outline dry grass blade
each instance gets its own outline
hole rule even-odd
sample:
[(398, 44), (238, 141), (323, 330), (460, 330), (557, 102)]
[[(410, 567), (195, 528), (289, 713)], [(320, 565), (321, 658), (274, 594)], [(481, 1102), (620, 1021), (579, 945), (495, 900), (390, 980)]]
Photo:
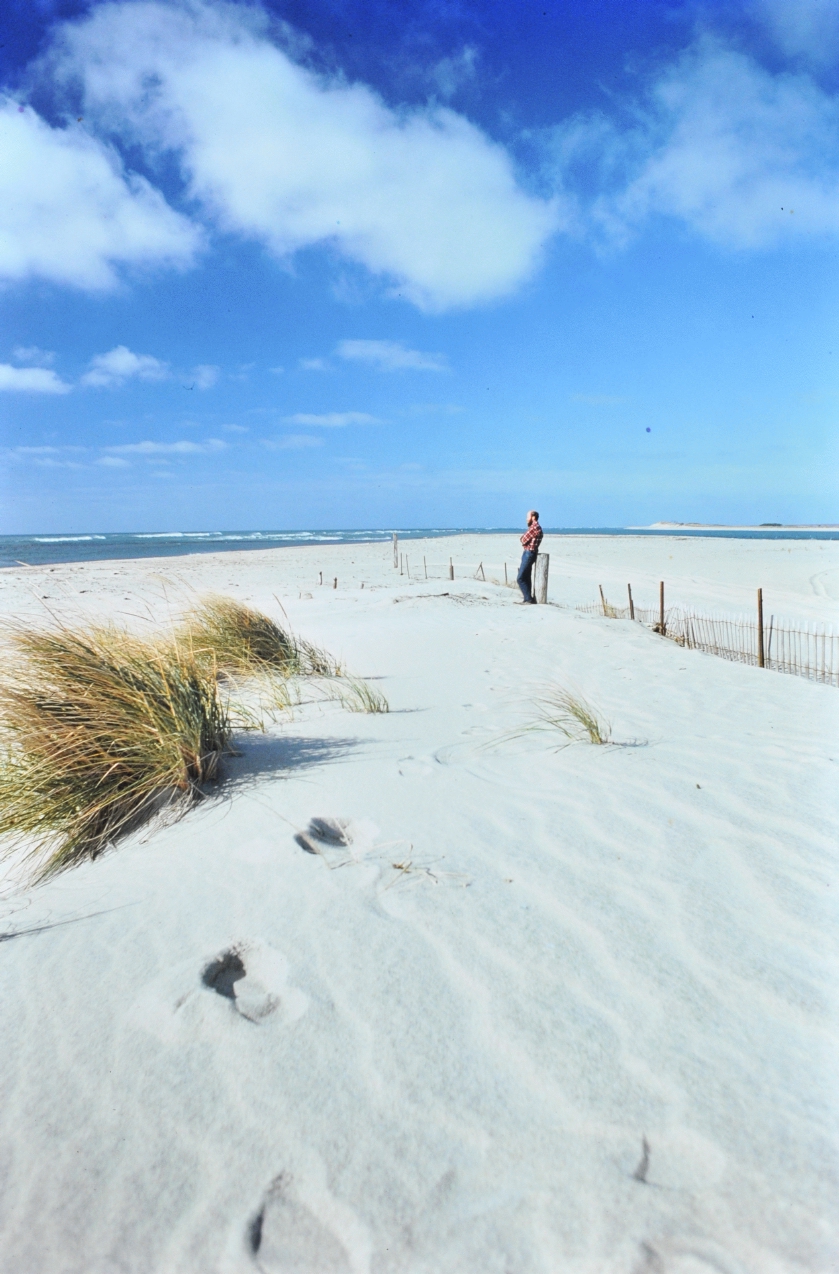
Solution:
[(333, 678), (342, 676), (344, 671), (340, 662), (322, 648), (314, 645), (302, 639), (297, 639), (297, 649), (301, 675)]
[(95, 857), (107, 844), (154, 812), (163, 796), (195, 797), (201, 785), (216, 778), (221, 755), (229, 749), (230, 727), (226, 708), (219, 697), (215, 669), (196, 659), (189, 646), (176, 642), (152, 645), (114, 627), (86, 630), (16, 631), (11, 636), (11, 649), (0, 673), (0, 835), (31, 844), (42, 874), (50, 874), (86, 857)]
[(340, 665), (328, 652), (286, 631), (267, 616), (231, 598), (211, 594), (202, 600), (190, 613), (180, 630), (181, 639), (190, 643), (197, 659), (208, 663), (212, 660), (221, 674), (232, 677), (260, 675), (336, 677), (341, 673)]
[(202, 600), (190, 614), (180, 630), (181, 640), (188, 642), (197, 660), (206, 664), (213, 663), (220, 673), (230, 675), (248, 675), (269, 670), (289, 676), (302, 671), (298, 645), (294, 638), (268, 617), (230, 598), (212, 595)]
[(385, 696), (371, 686), (361, 678), (351, 677), (341, 678), (334, 696), (347, 711), (368, 714), (389, 713), (389, 705)]
[(537, 717), (528, 728), (535, 729), (554, 729), (567, 738), (569, 742), (586, 741), (599, 745), (608, 744), (611, 738), (611, 726), (584, 697), (560, 686), (551, 686), (536, 703)]

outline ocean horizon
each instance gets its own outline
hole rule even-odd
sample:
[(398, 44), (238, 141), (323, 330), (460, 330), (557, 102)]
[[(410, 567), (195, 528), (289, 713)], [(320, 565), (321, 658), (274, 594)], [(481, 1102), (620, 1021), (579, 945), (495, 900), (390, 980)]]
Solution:
[[(17, 566), (38, 566), (77, 562), (171, 557), (223, 551), (238, 551), (294, 546), (386, 542), (396, 533), (403, 540), (479, 534), (521, 534), (521, 527), (463, 528), (427, 528), (385, 528), (289, 530), (174, 531), (117, 533), (39, 534), (0, 537), (0, 569)], [(757, 528), (737, 527), (672, 525), (649, 527), (579, 527), (545, 528), (545, 536), (575, 536), (700, 537), (746, 539), (839, 540), (839, 527), (807, 528), (769, 526)]]

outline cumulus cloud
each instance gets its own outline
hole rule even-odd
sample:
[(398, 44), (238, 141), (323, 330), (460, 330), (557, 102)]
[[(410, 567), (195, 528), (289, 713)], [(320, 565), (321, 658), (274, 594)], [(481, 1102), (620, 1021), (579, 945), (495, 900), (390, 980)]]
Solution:
[(202, 236), (189, 220), (172, 210), (158, 191), (139, 175), (126, 173), (116, 152), (76, 125), (53, 129), (31, 109), (0, 95), (0, 278), (15, 280), (37, 277), (92, 290), (113, 288), (117, 281), (117, 265), (183, 265), (191, 261)]
[(678, 218), (703, 237), (730, 248), (761, 249), (793, 237), (834, 235), (839, 231), (839, 99), (826, 94), (806, 74), (772, 74), (745, 55), (705, 38), (661, 74), (625, 129), (602, 114), (573, 119), (553, 132), (554, 153), (564, 180), (588, 186), (587, 217), (608, 236), (619, 240), (654, 215)]
[(52, 369), (41, 367), (18, 367), (8, 364), (0, 364), (0, 391), (58, 394), (70, 393), (71, 386), (61, 380)]
[(225, 449), (227, 445), (224, 441), (216, 439), (207, 439), (201, 442), (181, 441), (167, 443), (148, 441), (112, 446), (105, 449), (111, 455), (133, 455), (157, 457), (175, 455), (191, 455), (216, 453)]
[(313, 73), (269, 40), (267, 20), (258, 9), (211, 0), (116, 2), (95, 8), (87, 18), (60, 27), (49, 66), (54, 78), (81, 87), (82, 112), (155, 159), (168, 152), (179, 163), (191, 202), (222, 229), (260, 240), (280, 258), (312, 244), (326, 244), (389, 281), (393, 291), (427, 310), (474, 304), (512, 292), (535, 268), (542, 246), (559, 224), (559, 204), (532, 196), (519, 187), (509, 154), (464, 117), (445, 107), (393, 111), (368, 87)]
[(203, 364), (195, 367), (191, 373), (191, 377), (194, 387), (200, 390), (207, 390), (213, 387), (218, 381), (220, 369), (216, 366)]
[(370, 414), (354, 411), (318, 414), (306, 413), (298, 413), (285, 417), (286, 422), (301, 425), (332, 427), (342, 427), (354, 424), (375, 424), (382, 423), (380, 419)]
[(89, 369), (81, 378), (81, 383), (87, 386), (106, 388), (120, 387), (126, 380), (135, 378), (143, 381), (156, 382), (169, 378), (169, 365), (150, 355), (138, 355), (122, 344), (106, 353), (96, 356), (91, 360)]
[(435, 64), (430, 73), (431, 80), (438, 94), (445, 100), (452, 98), (464, 84), (474, 81), (477, 71), (478, 50), (471, 46), (465, 46), (458, 55), (443, 58)]
[(825, 65), (834, 60), (839, 52), (839, 7), (834, 0), (755, 0), (754, 11), (767, 27), (779, 47), (787, 56), (796, 57), (800, 56), (818, 65)]
[(100, 466), (112, 468), (123, 468), (130, 467), (130, 462), (122, 457), (118, 456), (106, 455), (99, 458), (96, 462)]
[(364, 362), (384, 371), (409, 370), (418, 370), (443, 371), (447, 370), (447, 361), (444, 355), (427, 353), (407, 347), (400, 342), (388, 340), (374, 340), (348, 339), (340, 341), (336, 349), (336, 354), (344, 360)]
[(31, 366), (46, 367), (52, 366), (56, 357), (55, 352), (44, 350), (37, 346), (17, 346), (13, 351), (12, 356), (16, 362)]
[(298, 434), (286, 434), (275, 440), (264, 440), (264, 445), (272, 450), (299, 449), (304, 449), (323, 446), (323, 439), (314, 435)]
[(330, 371), (329, 361), (321, 357), (314, 357), (310, 358), (300, 358), (299, 365), (302, 370), (313, 371)]

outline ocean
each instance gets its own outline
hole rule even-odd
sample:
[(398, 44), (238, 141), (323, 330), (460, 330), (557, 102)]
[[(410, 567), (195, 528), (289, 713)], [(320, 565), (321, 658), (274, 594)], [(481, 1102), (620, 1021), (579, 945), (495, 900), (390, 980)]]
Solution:
[[(347, 530), (166, 532), (54, 535), (0, 536), (0, 568), (21, 565), (33, 566), (71, 562), (179, 556), (189, 554), (319, 544), (365, 543), (390, 540), (394, 531), (404, 540), (467, 534), (521, 534), (521, 528), (403, 528)], [(544, 528), (547, 536), (667, 536), (748, 539), (839, 540), (839, 529), (793, 529), (773, 527), (757, 529), (680, 527), (676, 528), (637, 528), (580, 527), (576, 528)]]

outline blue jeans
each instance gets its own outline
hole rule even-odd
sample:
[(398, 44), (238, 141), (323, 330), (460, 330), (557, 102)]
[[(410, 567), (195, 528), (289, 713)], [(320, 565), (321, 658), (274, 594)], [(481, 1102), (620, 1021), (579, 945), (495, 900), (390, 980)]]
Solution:
[(520, 588), (525, 602), (534, 602), (535, 600), (532, 595), (532, 573), (538, 554), (533, 551), (525, 550), (522, 555), (521, 563), (517, 577), (517, 582)]

